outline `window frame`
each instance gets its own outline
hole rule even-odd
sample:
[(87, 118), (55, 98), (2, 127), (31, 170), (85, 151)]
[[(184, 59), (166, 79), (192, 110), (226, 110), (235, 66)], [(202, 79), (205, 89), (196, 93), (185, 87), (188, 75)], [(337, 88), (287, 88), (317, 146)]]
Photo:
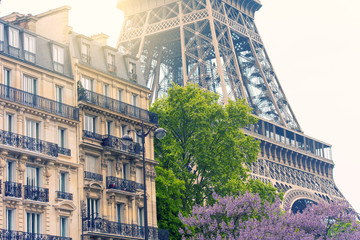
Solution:
[[(6, 208), (6, 217), (5, 215), (6, 219), (6, 227), (5, 225), (6, 230), (12, 231), (16, 229), (16, 216), (15, 212), (16, 214), (16, 209), (10, 208)], [(11, 217), (11, 222), (9, 227), (9, 225), (9, 214)], [(10, 215), (9, 213), (10, 211)]]
[[(19, 30), (11, 27), (9, 27), (8, 30), (9, 35), (8, 36), (8, 42), (9, 46), (13, 47), (14, 48), (19, 49), (19, 44), (20, 46), (19, 42), (20, 38), (19, 40), (19, 34), (20, 34)], [(14, 34), (16, 35), (13, 35)]]
[[(69, 191), (69, 173), (67, 172), (60, 171), (59, 176), (59, 192), (63, 192), (68, 193)], [(64, 176), (64, 180), (63, 178), (62, 176)]]
[[(97, 129), (97, 116), (90, 115), (88, 114), (84, 114), (84, 130), (89, 132), (96, 133)], [(92, 126), (92, 129), (90, 129), (91, 127), (89, 126)], [(93, 120), (90, 120), (91, 119)]]
[(65, 52), (65, 48), (61, 46), (54, 44), (52, 46), (52, 57), (54, 69), (57, 72), (64, 73)]
[(67, 148), (68, 145), (67, 140), (67, 129), (60, 127), (58, 127), (58, 146), (63, 148)]

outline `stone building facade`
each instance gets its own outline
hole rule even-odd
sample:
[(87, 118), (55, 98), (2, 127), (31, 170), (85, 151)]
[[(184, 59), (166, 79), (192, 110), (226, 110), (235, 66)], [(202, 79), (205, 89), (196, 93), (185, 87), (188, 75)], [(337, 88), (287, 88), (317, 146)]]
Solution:
[[(106, 45), (107, 35), (101, 34), (90, 37), (75, 33), (68, 25), (69, 7), (62, 7), (34, 16), (16, 13), (0, 18), (0, 172), (1, 187), (0, 208), (0, 233), (4, 236), (40, 236), (44, 239), (144, 239), (144, 199), (142, 170), (142, 151), (141, 140), (133, 133), (134, 143), (129, 146), (122, 144), (121, 137), (131, 129), (140, 130), (142, 122), (147, 130), (157, 123), (157, 115), (148, 111), (150, 90), (146, 86), (138, 60), (120, 53), (118, 50)], [(150, 239), (162, 238), (160, 232), (157, 228), (155, 182), (155, 167), (157, 163), (154, 159), (152, 133), (145, 139), (146, 177)]]

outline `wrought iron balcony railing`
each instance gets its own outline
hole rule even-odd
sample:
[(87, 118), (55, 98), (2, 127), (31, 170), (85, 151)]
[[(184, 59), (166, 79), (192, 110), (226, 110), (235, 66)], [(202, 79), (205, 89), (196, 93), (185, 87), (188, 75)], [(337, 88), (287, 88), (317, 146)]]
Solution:
[[(127, 237), (136, 238), (145, 238), (145, 227), (133, 224), (127, 224), (116, 222), (110, 221), (100, 218), (91, 218), (89, 219), (83, 219), (83, 229), (85, 232), (96, 233), (109, 234)], [(153, 227), (149, 227), (149, 231), (148, 235), (150, 240), (169, 240), (168, 231), (159, 229)]]
[(0, 239), (3, 240), (14, 240), (14, 239), (18, 240), (22, 239), (20, 240), (72, 240), (72, 238), (68, 237), (64, 237), (49, 235), (42, 234), (36, 233), (30, 233), (18, 231), (2, 229), (0, 229)]
[(89, 179), (91, 179), (97, 181), (102, 181), (103, 179), (103, 175), (96, 173), (85, 171), (84, 172), (84, 178)]
[(137, 107), (105, 96), (94, 92), (90, 91), (78, 86), (78, 100), (87, 102), (119, 113), (133, 117), (137, 119), (156, 124), (158, 123), (158, 118), (157, 114), (151, 112)]
[(140, 183), (136, 183), (136, 189), (144, 190), (144, 184)]
[(65, 192), (57, 191), (57, 198), (67, 200), (71, 200), (72, 202), (73, 198), (73, 195), (74, 194)]
[(0, 144), (3, 144), (27, 150), (37, 152), (55, 157), (58, 157), (59, 149), (57, 144), (25, 136), (10, 132), (4, 130), (0, 130)]
[(18, 183), (6, 181), (5, 184), (5, 196), (10, 197), (21, 198), (22, 196), (22, 184), (20, 183)]
[(139, 143), (134, 143), (128, 146), (124, 145), (121, 140), (121, 138), (109, 135), (104, 135), (103, 137), (103, 141), (102, 145), (108, 147), (113, 148), (117, 150), (123, 151), (136, 154), (140, 154), (142, 151), (142, 149)]
[(101, 135), (97, 133), (91, 131), (85, 130), (83, 130), (83, 136), (89, 138), (90, 138), (100, 141), (104, 140), (103, 139), (103, 135)]
[(63, 155), (70, 156), (71, 156), (71, 150), (66, 148), (60, 147), (58, 147), (58, 153)]
[(113, 189), (130, 192), (136, 192), (136, 183), (133, 181), (128, 180), (114, 177), (112, 176), (108, 176), (106, 179), (107, 189)]
[(34, 108), (50, 113), (62, 116), (66, 118), (78, 121), (79, 119), (79, 110), (76, 108), (66, 104), (54, 101), (50, 99), (46, 98), (33, 94), (11, 87), (7, 86), (3, 84), (0, 84), (0, 98), (25, 105)]
[(24, 188), (24, 198), (26, 199), (43, 202), (49, 202), (49, 189), (45, 188), (38, 187), (29, 185), (25, 185)]

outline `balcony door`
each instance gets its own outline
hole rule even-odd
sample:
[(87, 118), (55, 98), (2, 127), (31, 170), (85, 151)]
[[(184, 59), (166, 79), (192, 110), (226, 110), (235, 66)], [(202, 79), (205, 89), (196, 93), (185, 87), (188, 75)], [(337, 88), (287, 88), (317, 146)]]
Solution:
[(27, 166), (26, 169), (26, 183), (28, 186), (37, 187), (41, 187), (42, 185), (42, 180), (41, 182), (42, 177), (42, 173), (41, 168)]
[(29, 233), (37, 234), (41, 233), (41, 214), (37, 213), (29, 213), (28, 211), (26, 218), (27, 222), (26, 221), (27, 230), (26, 228), (28, 234)]

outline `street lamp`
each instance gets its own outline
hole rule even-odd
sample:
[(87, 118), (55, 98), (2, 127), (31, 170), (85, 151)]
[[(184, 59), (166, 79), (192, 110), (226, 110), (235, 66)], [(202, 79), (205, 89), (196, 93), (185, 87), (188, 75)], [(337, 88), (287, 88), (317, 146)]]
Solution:
[(145, 133), (144, 129), (144, 125), (143, 120), (141, 126), (142, 126), (140, 134), (137, 130), (132, 129), (128, 130), (128, 133), (124, 135), (121, 139), (122, 143), (127, 146), (128, 146), (133, 143), (133, 139), (129, 133), (131, 131), (135, 132), (136, 135), (141, 138), (142, 142), (143, 156), (143, 171), (144, 199), (144, 216), (145, 236), (145, 240), (148, 240), (148, 228), (147, 207), (146, 186), (146, 179), (145, 158), (145, 136), (146, 138), (155, 127), (156, 129), (154, 133), (154, 136), (159, 139), (163, 139), (166, 135), (166, 130), (162, 128), (158, 128), (158, 125), (155, 125), (151, 126), (149, 130)]

